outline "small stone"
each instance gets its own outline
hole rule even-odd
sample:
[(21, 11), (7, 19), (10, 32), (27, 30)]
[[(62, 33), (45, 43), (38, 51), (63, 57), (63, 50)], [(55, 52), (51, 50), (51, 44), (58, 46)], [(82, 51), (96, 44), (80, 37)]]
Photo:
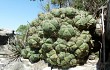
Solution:
[(90, 55), (88, 59), (90, 60), (94, 60), (96, 56), (94, 55)]

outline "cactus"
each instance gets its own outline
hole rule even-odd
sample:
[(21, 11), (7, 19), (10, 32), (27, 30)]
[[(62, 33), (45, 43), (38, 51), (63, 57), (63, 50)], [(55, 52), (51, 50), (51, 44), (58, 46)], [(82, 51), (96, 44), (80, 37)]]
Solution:
[[(91, 41), (93, 41), (89, 30), (95, 26), (96, 22), (96, 21), (91, 14), (90, 16), (89, 13), (84, 11), (80, 11), (80, 10), (69, 7), (66, 8), (54, 9), (50, 12), (43, 14), (45, 13), (41, 13), (38, 15), (38, 19), (34, 20), (30, 25), (29, 31), (28, 34), (27, 41), (26, 45), (29, 46), (30, 49), (27, 50), (25, 49), (22, 50), (21, 53), (24, 58), (28, 58), (31, 62), (35, 62), (39, 60), (40, 59), (42, 59), (49, 63), (50, 65), (55, 66), (61, 67), (63, 68), (67, 68), (71, 66), (75, 66), (79, 64), (85, 62), (85, 60), (83, 61), (84, 58), (89, 55), (89, 50), (90, 52), (91, 47), (90, 47), (92, 43)], [(81, 59), (81, 62), (80, 61)]]
[(33, 63), (34, 62), (39, 61), (40, 57), (40, 55), (38, 54), (31, 54), (29, 58), (29, 61)]
[(38, 34), (33, 34), (33, 35), (28, 37), (28, 41), (27, 41), (30, 46), (32, 47), (39, 48), (39, 45), (38, 47), (40, 40), (40, 36), (39, 38)]

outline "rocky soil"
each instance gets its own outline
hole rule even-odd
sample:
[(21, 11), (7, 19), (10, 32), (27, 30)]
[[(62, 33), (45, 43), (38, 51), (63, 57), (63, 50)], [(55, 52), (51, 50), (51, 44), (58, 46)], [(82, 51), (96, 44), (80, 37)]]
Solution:
[(64, 69), (52, 68), (48, 66), (48, 63), (46, 63), (42, 60), (38, 61), (40, 62), (35, 63), (31, 64), (33, 63), (30, 63), (28, 59), (26, 59), (20, 58), (16, 60), (10, 59), (8, 58), (6, 54), (12, 53), (8, 50), (9, 45), (4, 45), (0, 46), (0, 70), (98, 70), (97, 62), (98, 64), (98, 58), (96, 58), (93, 60), (88, 60), (87, 63), (81, 66), (78, 66), (67, 69)]

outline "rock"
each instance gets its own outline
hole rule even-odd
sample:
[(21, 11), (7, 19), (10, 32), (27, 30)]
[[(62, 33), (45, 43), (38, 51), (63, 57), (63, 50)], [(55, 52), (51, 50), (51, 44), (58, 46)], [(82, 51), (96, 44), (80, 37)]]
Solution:
[(0, 45), (4, 45), (8, 43), (8, 38), (10, 37), (6, 36), (0, 36)]
[(90, 55), (89, 58), (89, 60), (94, 60), (96, 56), (94, 55)]
[(13, 30), (4, 29), (0, 29), (0, 45), (4, 45), (8, 43), (8, 40), (12, 38), (15, 34)]
[[(46, 67), (42, 70), (51, 70), (51, 67)], [(52, 70), (53, 70), (53, 69), (52, 68)]]
[(45, 68), (48, 67), (48, 63), (45, 63), (44, 60), (40, 60), (39, 62), (33, 64), (33, 66), (34, 70), (47, 70), (51, 68)]
[(11, 48), (11, 45), (1, 45), (0, 48), (0, 56), (5, 56), (9, 54), (12, 54), (12, 51), (8, 49)]
[(7, 36), (7, 34), (12, 34), (13, 31), (12, 30), (4, 29), (0, 29), (0, 36)]
[[(4, 70), (26, 70), (24, 66), (21, 62), (14, 62), (10, 64), (5, 67)], [(27, 70), (29, 70), (28, 68)]]

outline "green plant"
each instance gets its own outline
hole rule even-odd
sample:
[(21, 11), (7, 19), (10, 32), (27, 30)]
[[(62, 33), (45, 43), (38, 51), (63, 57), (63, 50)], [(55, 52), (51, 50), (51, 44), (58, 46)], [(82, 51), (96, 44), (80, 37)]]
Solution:
[(80, 11), (80, 10), (69, 7), (65, 8), (63, 8), (55, 9), (48, 13), (42, 14), (44, 13), (42, 13), (38, 15), (38, 19), (34, 20), (34, 22), (30, 23), (30, 25), (29, 29), (26, 43), (26, 47), (22, 50), (21, 49), (21, 53), (24, 58), (28, 58), (31, 62), (38, 61), (38, 60), (43, 59), (50, 64), (54, 66), (63, 67), (61, 68), (66, 68), (71, 66), (75, 66), (78, 64), (83, 63), (86, 61), (85, 58), (86, 57), (88, 56), (91, 48), (92, 40), (93, 42), (92, 37), (89, 30), (90, 30), (95, 27), (96, 21), (91, 14), (90, 16), (89, 13), (85, 11)]

